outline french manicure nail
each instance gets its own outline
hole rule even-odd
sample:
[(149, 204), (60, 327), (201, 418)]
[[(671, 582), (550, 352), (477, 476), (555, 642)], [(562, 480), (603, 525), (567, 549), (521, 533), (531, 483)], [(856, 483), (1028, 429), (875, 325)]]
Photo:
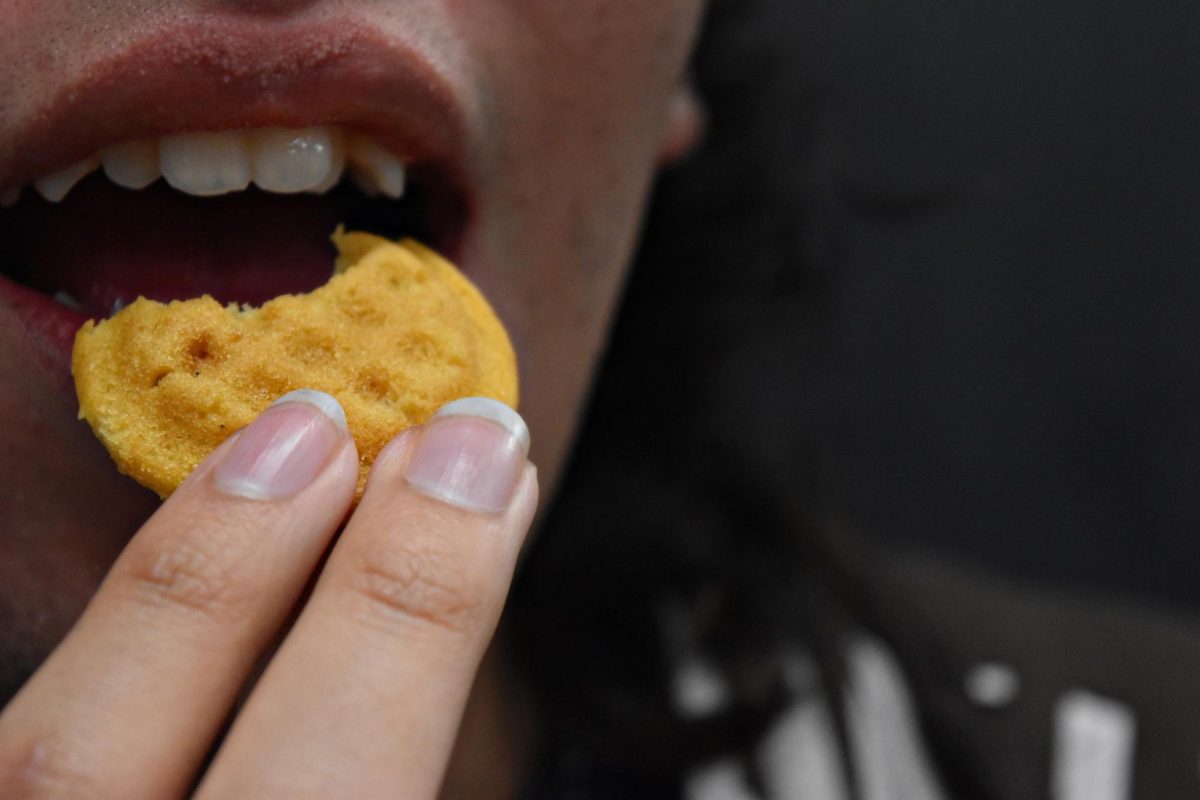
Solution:
[(455, 506), (479, 512), (496, 512), (504, 510), (509, 505), (526, 460), (530, 443), (528, 428), (518, 413), (502, 403), (488, 398), (472, 397), (453, 402), (441, 408), (419, 433), (406, 473), (407, 482), (420, 491)]
[(311, 390), (298, 390), (282, 396), (239, 434), (237, 439), (214, 471), (216, 486), (224, 493), (245, 498), (269, 500), (290, 497), (308, 486), (323, 470), (334, 451), (341, 445), (348, 431), (345, 415), (337, 401), (331, 395)]

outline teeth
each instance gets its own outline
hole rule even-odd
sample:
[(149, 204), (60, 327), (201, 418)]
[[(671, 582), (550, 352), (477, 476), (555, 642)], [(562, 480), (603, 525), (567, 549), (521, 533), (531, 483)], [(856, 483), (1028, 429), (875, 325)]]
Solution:
[[(405, 191), (406, 171), (404, 163), (374, 140), (364, 135), (348, 135), (339, 127), (326, 126), (297, 129), (279, 128), (170, 135), (159, 139), (137, 140), (116, 145), (82, 161), (39, 178), (33, 187), (50, 202), (59, 202), (83, 178), (100, 166), (109, 180), (122, 187), (135, 190), (146, 188), (162, 176), (172, 188), (196, 196), (210, 196), (245, 190), (252, 182), (265, 191), (280, 193), (312, 192), (325, 193), (339, 183), (346, 169), (367, 194), (399, 198)], [(0, 207), (9, 208), (19, 200), (21, 187), (0, 188)]]
[(70, 294), (63, 290), (59, 290), (53, 295), (53, 299), (60, 304), (70, 309), (78, 311), (82, 310), (81, 304)]
[(110, 180), (122, 187), (135, 190), (145, 188), (161, 176), (158, 141), (154, 140), (140, 140), (119, 145), (101, 152), (100, 159), (105, 173)]
[(35, 189), (47, 200), (54, 203), (60, 202), (78, 182), (93, 171), (100, 165), (97, 157), (93, 156), (46, 176), (34, 182)]
[(392, 198), (398, 198), (403, 195), (405, 186), (405, 167), (391, 152), (386, 150), (373, 140), (362, 136), (352, 136), (347, 145), (347, 157), (351, 165), (352, 175), (363, 190), (369, 194), (379, 193)]
[(345, 170), (346, 154), (345, 137), (340, 129), (331, 129), (331, 156), (328, 171), (320, 183), (310, 189), (310, 191), (320, 194), (327, 192), (339, 183)]
[(201, 196), (213, 196), (246, 189), (251, 180), (249, 156), (245, 134), (232, 131), (213, 133), (191, 133), (164, 137), (160, 144), (160, 161), (164, 177), (171, 186), (186, 193)]

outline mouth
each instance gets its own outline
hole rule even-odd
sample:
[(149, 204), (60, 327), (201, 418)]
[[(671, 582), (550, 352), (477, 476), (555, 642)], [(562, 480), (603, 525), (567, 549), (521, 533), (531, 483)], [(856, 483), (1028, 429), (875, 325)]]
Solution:
[(23, 326), (16, 336), (33, 342), (59, 377), (65, 376), (75, 332), (86, 320), (107, 317), (141, 295), (161, 302), (209, 294), (220, 301), (259, 304), (280, 294), (310, 291), (328, 280), (335, 254), (328, 238), (338, 224), (390, 237), (415, 236), (455, 261), (461, 252), (472, 209), (464, 173), (464, 106), (447, 77), (418, 52), (341, 19), (282, 37), (266, 27), (208, 22), (148, 36), (56, 92), (0, 157), (0, 305), (11, 311), (0, 322)]

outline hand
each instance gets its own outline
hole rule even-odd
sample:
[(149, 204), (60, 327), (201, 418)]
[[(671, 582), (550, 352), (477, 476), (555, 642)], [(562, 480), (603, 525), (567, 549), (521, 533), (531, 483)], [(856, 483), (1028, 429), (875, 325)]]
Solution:
[[(326, 394), (301, 392), (287, 395), (208, 458), (133, 537), (74, 628), (0, 716), (0, 797), (165, 798), (185, 796), (195, 785), (197, 798), (435, 798), (475, 673), (496, 624), (537, 499), (536, 472), (526, 459), (529, 433), (516, 413), (493, 401), (473, 399), (450, 404), (423, 428), (405, 432), (379, 453), (360, 504), (333, 542), (351, 505), (360, 467), (338, 403)], [(202, 776), (201, 770), (260, 659), (278, 639), (314, 575), (315, 583)]]

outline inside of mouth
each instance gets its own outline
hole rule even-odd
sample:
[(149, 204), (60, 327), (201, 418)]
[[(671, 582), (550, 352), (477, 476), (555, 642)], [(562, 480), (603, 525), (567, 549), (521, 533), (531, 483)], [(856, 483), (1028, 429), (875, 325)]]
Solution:
[(213, 198), (192, 197), (158, 183), (139, 191), (124, 190), (95, 173), (76, 186), (62, 202), (54, 205), (27, 191), (15, 208), (0, 210), (0, 272), (10, 280), (54, 298), (88, 318), (103, 318), (140, 296), (161, 301), (211, 295), (219, 301), (258, 304), (282, 294), (310, 291), (330, 279), (335, 252), (329, 238), (338, 224), (392, 238), (412, 235), (437, 247), (447, 237), (446, 225), (439, 225), (417, 183), (399, 200), (367, 197), (348, 180), (323, 195), (277, 195), (254, 189)]

